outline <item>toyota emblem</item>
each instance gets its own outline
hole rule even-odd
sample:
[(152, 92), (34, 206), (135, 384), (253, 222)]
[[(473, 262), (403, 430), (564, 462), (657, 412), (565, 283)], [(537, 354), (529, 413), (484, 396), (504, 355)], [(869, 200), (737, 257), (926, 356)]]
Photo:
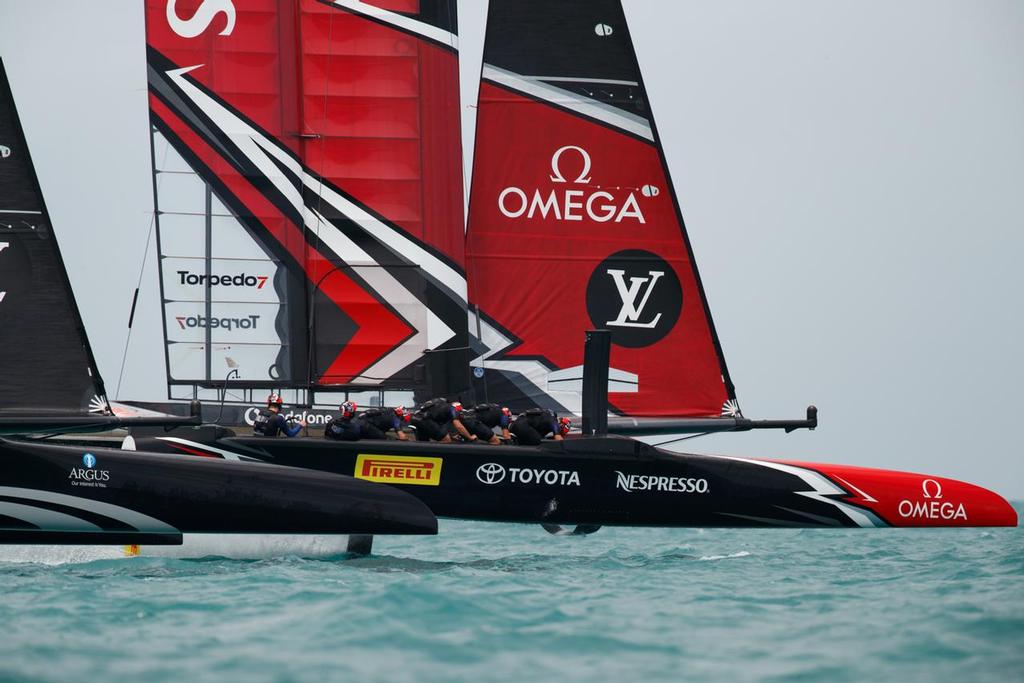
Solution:
[(506, 474), (506, 470), (502, 465), (495, 463), (486, 463), (478, 467), (476, 474), (477, 478), (483, 483), (490, 485), (497, 484), (504, 480)]

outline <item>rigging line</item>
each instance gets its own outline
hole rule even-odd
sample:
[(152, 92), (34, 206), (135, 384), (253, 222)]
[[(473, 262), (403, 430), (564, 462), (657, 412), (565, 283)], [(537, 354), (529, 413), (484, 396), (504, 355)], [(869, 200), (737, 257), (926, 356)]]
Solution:
[(713, 432), (704, 432), (701, 433), (675, 438), (662, 442), (654, 444), (648, 444), (655, 447), (659, 447), (687, 440), (701, 437), (706, 436)]
[[(463, 128), (462, 124), (463, 106), (457, 108), (459, 119), (456, 126), (459, 132), (459, 143), (461, 152), (460, 169), (463, 188), (463, 225), (464, 243), (468, 226), (468, 205), (470, 189), (468, 176), (466, 170), (466, 156), (464, 146)], [(449, 44), (456, 57), (455, 71), (456, 75), (456, 101), (461, 104), (461, 77), (460, 68), (461, 60), (454, 32), (449, 32)], [(457, 7), (451, 2), (447, 3), (448, 18), (448, 27), (454, 24), (451, 12), (455, 9), (457, 21)]]
[[(145, 271), (150, 246), (155, 228), (156, 220), (156, 206), (151, 216), (150, 225), (143, 253), (143, 257), (136, 288), (136, 296), (141, 287)], [(126, 366), (126, 360), (132, 334), (133, 327), (129, 326), (124, 346), (123, 351), (117, 386), (115, 392), (115, 400), (120, 399), (120, 391)], [(170, 147), (169, 144), (164, 147), (164, 154), (160, 165), (165, 167)], [(158, 194), (162, 178), (157, 177), (157, 192)], [(152, 127), (149, 134), (153, 135)], [(136, 307), (133, 304), (133, 313)]]
[[(315, 295), (324, 278), (322, 276), (311, 290), (307, 284), (308, 297), (307, 323), (307, 353), (306, 364), (307, 374), (306, 391), (311, 391), (315, 369), (315, 323)], [(326, 158), (326, 142), (322, 134), (316, 133), (321, 147), (319, 176), (321, 180), (318, 184), (316, 214), (315, 241), (317, 253), (322, 253), (322, 242), (320, 234), (323, 212)], [(328, 44), (325, 71), (327, 76), (325, 84), (320, 128), (326, 132), (331, 80), (331, 60), (333, 56), (333, 33), (335, 17), (333, 11), (329, 16)], [(309, 247), (306, 241), (305, 251), (307, 262)], [(328, 275), (336, 269), (328, 270)], [(300, 187), (300, 193), (304, 189)]]

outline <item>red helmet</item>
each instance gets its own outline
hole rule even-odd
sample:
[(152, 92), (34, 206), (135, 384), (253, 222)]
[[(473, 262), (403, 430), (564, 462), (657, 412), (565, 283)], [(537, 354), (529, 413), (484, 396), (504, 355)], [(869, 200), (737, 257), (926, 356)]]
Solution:
[(352, 401), (347, 401), (340, 405), (340, 410), (342, 414), (342, 417), (348, 418), (354, 416), (358, 409), (358, 407), (356, 403)]
[(411, 415), (404, 406), (399, 406), (394, 409), (395, 414), (401, 421), (408, 422), (411, 420)]
[(568, 434), (570, 430), (572, 425), (571, 420), (567, 417), (562, 417), (558, 419), (558, 424), (560, 435), (564, 436)]
[(457, 401), (450, 404), (453, 411), (453, 416), (458, 416), (462, 411), (462, 403)]
[(270, 405), (274, 404), (280, 406), (283, 404), (283, 399), (279, 394), (273, 393), (268, 396), (267, 400), (267, 404)]

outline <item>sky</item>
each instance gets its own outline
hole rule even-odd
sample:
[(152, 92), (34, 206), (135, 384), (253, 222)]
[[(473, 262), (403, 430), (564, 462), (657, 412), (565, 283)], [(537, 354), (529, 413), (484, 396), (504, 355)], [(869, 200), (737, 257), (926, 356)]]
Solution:
[[(693, 248), (741, 406), (749, 418), (797, 418), (811, 402), (821, 409), (816, 432), (726, 434), (684, 442), (686, 450), (746, 456), (788, 458), (916, 471), (971, 481), (1017, 499), (1024, 498), (1024, 456), (1018, 424), (1024, 411), (1021, 304), (1024, 248), (1024, 4), (1016, 0), (906, 0), (882, 2), (623, 0)], [(162, 400), (166, 392), (154, 243), (149, 241), (152, 213), (142, 3), (0, 0), (0, 47), (46, 200), (101, 371), (113, 399)], [(472, 122), (486, 11), (484, 0), (460, 1), (465, 149), (472, 150)], [(120, 380), (131, 299), (141, 273), (142, 290), (124, 375)]]

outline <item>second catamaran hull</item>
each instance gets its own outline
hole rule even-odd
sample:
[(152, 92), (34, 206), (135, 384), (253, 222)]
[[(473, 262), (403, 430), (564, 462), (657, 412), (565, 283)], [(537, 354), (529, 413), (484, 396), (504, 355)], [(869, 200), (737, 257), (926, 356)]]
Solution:
[[(235, 551), (248, 545), (243, 538), (256, 539), (242, 555), (251, 557), (294, 553), (336, 554), (348, 547), (348, 534), (436, 534), (436, 517), (419, 499), (393, 488), (330, 473), (279, 467), (253, 467), (244, 463), (117, 450), (0, 439), (0, 545), (132, 546), (168, 546), (170, 554), (239, 556)], [(217, 540), (216, 535), (228, 535), (229, 541)]]
[(599, 525), (702, 527), (861, 527), (1016, 526), (1017, 514), (1003, 498), (983, 488), (946, 478), (876, 469), (670, 453), (627, 438), (583, 438), (547, 443), (539, 447), (485, 446), (390, 441), (332, 442), (320, 439), (272, 439), (238, 436), (205, 443), (189, 439), (186, 435), (138, 440), (138, 447), (217, 457), (247, 457), (279, 464), (340, 473), (394, 486), (420, 498), (437, 516), (491, 521)]

